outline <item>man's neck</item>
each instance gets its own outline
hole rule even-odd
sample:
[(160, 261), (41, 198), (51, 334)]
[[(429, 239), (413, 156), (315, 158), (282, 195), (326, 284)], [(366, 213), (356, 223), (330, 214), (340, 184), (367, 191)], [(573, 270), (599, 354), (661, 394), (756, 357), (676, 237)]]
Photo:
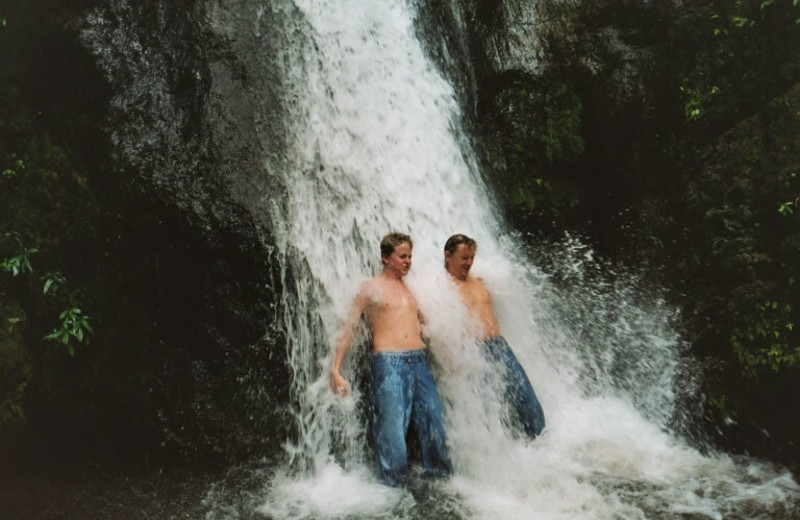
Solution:
[(398, 273), (395, 273), (385, 268), (384, 268), (382, 272), (381, 271), (381, 276), (387, 279), (401, 282), (402, 284), (403, 279), (402, 275)]

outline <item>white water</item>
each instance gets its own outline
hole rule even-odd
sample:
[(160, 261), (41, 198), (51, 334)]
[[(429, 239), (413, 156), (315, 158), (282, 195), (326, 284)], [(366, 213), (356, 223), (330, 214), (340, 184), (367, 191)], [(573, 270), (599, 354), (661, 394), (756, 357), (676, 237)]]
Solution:
[[(283, 468), (271, 468), (264, 489), (251, 498), (256, 512), (274, 518), (427, 518), (449, 513), (457, 517), (511, 519), (769, 518), (794, 505), (800, 490), (788, 474), (754, 461), (735, 462), (725, 455), (702, 455), (669, 432), (676, 405), (673, 389), (679, 368), (679, 339), (670, 326), (670, 309), (655, 299), (645, 310), (627, 302), (622, 294), (599, 290), (567, 303), (579, 309), (572, 315), (554, 302), (560, 297), (535, 266), (530, 264), (496, 217), (470, 146), (459, 131), (459, 111), (452, 88), (427, 58), (414, 32), (414, 4), (401, 0), (295, 0), (294, 47), (287, 49), (285, 75), (293, 112), (288, 119), (291, 154), (279, 160), (288, 196), (282, 204), (267, 201), (284, 264), (284, 325), (289, 340), (287, 351), (295, 376), (292, 390), (299, 437), (285, 443), (290, 462)], [(354, 344), (344, 371), (355, 391), (347, 400), (332, 396), (326, 386), (332, 340), (360, 281), (379, 270), (378, 240), (389, 231), (408, 232), (415, 240), (414, 265), (408, 279), (428, 320), (427, 329), (438, 364), (439, 388), (445, 401), (455, 476), (449, 481), (433, 484), (423, 493), (437, 503), (425, 505), (419, 493), (385, 488), (376, 482), (367, 448), (368, 430), (363, 408), (364, 344)], [(481, 362), (468, 339), (458, 301), (442, 274), (442, 245), (455, 232), (467, 233), (480, 243), (474, 271), (488, 282), (503, 331), (529, 375), (544, 408), (548, 424), (544, 435), (531, 444), (514, 440), (500, 427), (498, 402), (474, 375)], [(596, 323), (596, 333), (587, 335), (573, 318)], [(576, 271), (585, 259), (575, 258)]]

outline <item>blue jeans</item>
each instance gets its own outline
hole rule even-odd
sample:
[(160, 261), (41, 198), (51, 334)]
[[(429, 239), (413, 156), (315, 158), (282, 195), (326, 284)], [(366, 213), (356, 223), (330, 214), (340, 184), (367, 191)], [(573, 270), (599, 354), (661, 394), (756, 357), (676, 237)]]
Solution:
[(501, 378), (501, 388), (513, 427), (519, 427), (531, 440), (541, 433), (545, 426), (544, 412), (535, 394), (531, 384), (525, 372), (505, 339), (501, 335), (484, 341), (482, 351), (487, 360), (494, 366)]
[(426, 473), (436, 476), (447, 476), (453, 472), (447, 448), (442, 405), (423, 350), (405, 351), (379, 352), (372, 355), (371, 363), (372, 373), (372, 431), (379, 477), (383, 483), (392, 486), (401, 485), (405, 480), (408, 468), (408, 456), (405, 438), (412, 418), (418, 437), (423, 467)]

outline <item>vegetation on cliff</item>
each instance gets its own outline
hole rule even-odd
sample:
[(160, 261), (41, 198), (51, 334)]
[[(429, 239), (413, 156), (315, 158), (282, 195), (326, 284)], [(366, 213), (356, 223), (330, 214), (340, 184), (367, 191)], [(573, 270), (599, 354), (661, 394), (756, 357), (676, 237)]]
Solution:
[[(493, 179), (512, 223), (535, 236), (552, 237), (567, 229), (580, 232), (600, 253), (629, 265), (646, 267), (684, 309), (684, 327), (693, 351), (709, 368), (706, 389), (713, 407), (709, 418), (723, 443), (734, 449), (787, 450), (781, 456), (800, 460), (798, 425), (782, 420), (800, 413), (796, 399), (800, 370), (800, 293), (797, 289), (800, 260), (800, 83), (800, 4), (793, 0), (743, 0), (735, 2), (703, 1), (676, 7), (670, 3), (587, 2), (577, 11), (559, 2), (540, 3), (545, 70), (496, 71), (484, 67), (482, 130), (489, 142), (489, 164), (496, 165)], [(498, 7), (485, 5), (490, 20), (503, 17)]]

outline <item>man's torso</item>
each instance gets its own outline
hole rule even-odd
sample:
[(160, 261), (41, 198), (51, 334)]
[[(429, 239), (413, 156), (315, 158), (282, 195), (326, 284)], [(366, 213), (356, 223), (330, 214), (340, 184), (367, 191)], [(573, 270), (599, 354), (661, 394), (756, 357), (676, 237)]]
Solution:
[(366, 317), (372, 331), (373, 348), (374, 352), (398, 350), (413, 350), (425, 348), (421, 336), (421, 330), (418, 307), (415, 298), (405, 284), (400, 280), (388, 280), (380, 276), (370, 280), (367, 290), (367, 302), (365, 310)]
[(476, 277), (469, 276), (466, 280), (458, 284), (459, 295), (467, 308), (470, 315), (476, 322), (479, 327), (479, 339), (487, 339), (497, 336), (500, 332), (500, 328), (491, 306), (491, 298), (489, 293), (482, 281)]

